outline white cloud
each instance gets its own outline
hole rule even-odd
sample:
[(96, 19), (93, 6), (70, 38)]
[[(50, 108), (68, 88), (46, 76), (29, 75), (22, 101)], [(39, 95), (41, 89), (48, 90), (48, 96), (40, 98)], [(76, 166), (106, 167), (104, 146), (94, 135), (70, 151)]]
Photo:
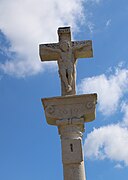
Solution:
[(115, 168), (120, 169), (124, 168), (123, 167), (122, 165), (118, 163), (118, 164), (115, 165)]
[(115, 73), (111, 75), (108, 76), (104, 74), (101, 74), (101, 75), (83, 79), (79, 85), (78, 84), (78, 89), (79, 93), (92, 93), (96, 92), (98, 94), (98, 98), (99, 110), (100, 111), (105, 115), (109, 115), (115, 112), (116, 111), (120, 101), (124, 94), (125, 93), (128, 91), (128, 69), (125, 69), (117, 68)]
[(94, 29), (94, 25), (95, 26), (91, 21), (87, 21), (87, 25), (89, 29), (90, 33), (93, 33)]
[(111, 160), (113, 160), (117, 162), (123, 162), (127, 167), (128, 165), (128, 130), (127, 128), (123, 128), (121, 127), (117, 124), (118, 125), (111, 125), (99, 128), (100, 129), (95, 129), (89, 134), (88, 135), (86, 140), (85, 141), (84, 147), (85, 153), (85, 157), (93, 159), (102, 159), (100, 160), (107, 158)]
[(107, 27), (111, 25), (111, 19), (109, 19), (108, 21), (107, 19), (106, 26)]
[(118, 121), (118, 123), (117, 124), (113, 124), (96, 129), (95, 129), (89, 134), (88, 134), (84, 144), (85, 157), (88, 158), (95, 160), (96, 159), (102, 160), (107, 158), (113, 161), (117, 162), (115, 168), (121, 168), (125, 165), (128, 166), (128, 112), (128, 102), (124, 100), (126, 99), (125, 98), (124, 94), (128, 91), (127, 85), (128, 87), (128, 69), (123, 69), (121, 63), (116, 69), (115, 73), (112, 74), (112, 68), (109, 74), (111, 71), (111, 75), (108, 76), (104, 74), (95, 77), (89, 78), (85, 78), (79, 86), (79, 90), (84, 93), (98, 92), (99, 106), (99, 110), (105, 115), (109, 115), (114, 112), (115, 112), (118, 106), (121, 108), (121, 113), (122, 111), (123, 115), (122, 121)]
[(123, 102), (121, 106), (121, 109), (124, 114), (123, 121), (119, 124), (124, 127), (128, 127), (128, 103), (127, 102)]
[[(82, 4), (83, 0), (66, 0), (64, 1), (56, 0), (1, 0), (0, 9), (0, 26), (1, 30), (5, 35), (11, 44), (10, 48), (7, 50), (10, 52), (15, 52), (17, 53), (15, 57), (12, 56), (11, 59), (3, 64), (0, 64), (0, 68), (6, 73), (11, 75), (24, 76), (34, 74), (40, 72), (45, 68), (44, 65), (41, 65), (38, 55), (38, 47), (39, 43), (46, 42), (50, 42), (57, 41), (57, 36), (56, 32), (58, 27), (61, 26), (70, 25), (75, 32), (76, 28), (76, 23), (81, 21), (83, 17), (83, 8)], [(50, 67), (50, 62), (49, 65)]]

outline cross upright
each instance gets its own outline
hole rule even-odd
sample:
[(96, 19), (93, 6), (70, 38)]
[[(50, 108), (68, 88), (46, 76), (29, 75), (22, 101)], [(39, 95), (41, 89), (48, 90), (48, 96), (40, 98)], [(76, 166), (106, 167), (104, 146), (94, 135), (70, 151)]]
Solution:
[(59, 27), (58, 30), (59, 41), (58, 43), (40, 44), (39, 47), (39, 52), (41, 60), (42, 61), (52, 61), (56, 60), (58, 64), (59, 69), (59, 73), (61, 81), (61, 94), (62, 96), (69, 95), (75, 95), (76, 93), (76, 66), (77, 58), (88, 58), (93, 57), (92, 45), (92, 41), (91, 40), (81, 41), (71, 41), (71, 36), (70, 27)]

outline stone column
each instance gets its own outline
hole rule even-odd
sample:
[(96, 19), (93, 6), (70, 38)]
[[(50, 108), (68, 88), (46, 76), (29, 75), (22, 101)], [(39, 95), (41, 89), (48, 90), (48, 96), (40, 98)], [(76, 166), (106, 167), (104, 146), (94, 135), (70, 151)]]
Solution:
[(84, 158), (82, 144), (82, 138), (84, 130), (84, 119), (80, 118), (81, 119), (72, 118), (74, 119), (70, 119), (58, 120), (57, 123), (59, 132), (61, 140), (62, 152), (62, 159), (64, 176), (64, 180), (86, 180), (85, 173), (84, 162)]
[(53, 125), (58, 127), (59, 134), (60, 134), (62, 150), (62, 157), (64, 176), (64, 180), (86, 180), (85, 173), (84, 163), (84, 159), (82, 145), (82, 138), (84, 130), (84, 123), (92, 121), (95, 119), (95, 110), (97, 99), (97, 94), (85, 94), (84, 95), (64, 96), (60, 97), (46, 98), (42, 99), (43, 104), (47, 122), (48, 124)]

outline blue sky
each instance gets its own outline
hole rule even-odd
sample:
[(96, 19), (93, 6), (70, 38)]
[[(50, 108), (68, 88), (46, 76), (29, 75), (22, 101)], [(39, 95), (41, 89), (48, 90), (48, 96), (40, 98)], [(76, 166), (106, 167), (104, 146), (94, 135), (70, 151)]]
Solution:
[(57, 32), (58, 27), (70, 25), (72, 28), (72, 39), (77, 40), (85, 40), (89, 39), (93, 40), (93, 45), (94, 57), (89, 59), (79, 59), (77, 65), (77, 94), (90, 93), (96, 92), (98, 95), (98, 101), (95, 121), (86, 124), (86, 131), (83, 138), (87, 180), (106, 180), (110, 179), (123, 180), (128, 180), (128, 87), (128, 42), (127, 38), (128, 28), (127, 24), (128, 18), (128, 2), (125, 0), (64, 0), (66, 1), (52, 0), (1, 0), (0, 5), (0, 180), (36, 180), (63, 179), (63, 171), (61, 159), (61, 148), (59, 135), (56, 127), (47, 125), (41, 101), (41, 98), (48, 97), (60, 96), (60, 81), (58, 75), (56, 62), (45, 63), (41, 63), (38, 51), (38, 45), (42, 43), (58, 41)]

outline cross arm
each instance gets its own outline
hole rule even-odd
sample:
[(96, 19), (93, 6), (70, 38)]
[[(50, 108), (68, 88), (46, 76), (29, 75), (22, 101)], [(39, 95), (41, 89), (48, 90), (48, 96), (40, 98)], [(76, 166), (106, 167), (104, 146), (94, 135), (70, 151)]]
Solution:
[(59, 59), (59, 54), (60, 52), (59, 47), (59, 43), (53, 43), (49, 44), (40, 44), (39, 47), (39, 54), (42, 62), (43, 61), (53, 61)]
[(88, 40), (84, 41), (73, 41), (72, 43), (72, 47), (74, 51), (76, 59), (77, 58), (88, 58), (93, 57), (92, 40), (91, 42), (91, 40)]

